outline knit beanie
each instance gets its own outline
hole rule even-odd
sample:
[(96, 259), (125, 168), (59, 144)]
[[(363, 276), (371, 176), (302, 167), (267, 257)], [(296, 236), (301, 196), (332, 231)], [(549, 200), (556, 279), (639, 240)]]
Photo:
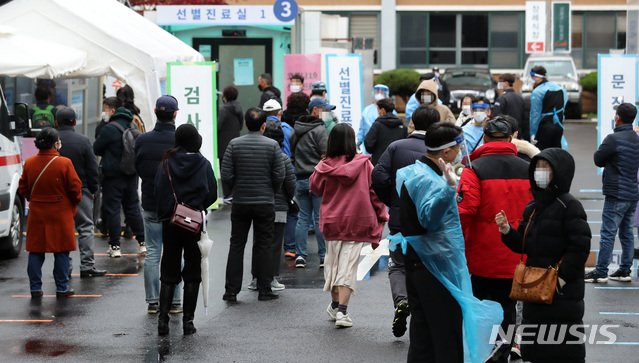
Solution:
[(197, 129), (193, 125), (189, 124), (182, 124), (176, 129), (175, 136), (175, 147), (181, 147), (190, 152), (197, 152), (200, 150), (202, 143), (202, 138)]

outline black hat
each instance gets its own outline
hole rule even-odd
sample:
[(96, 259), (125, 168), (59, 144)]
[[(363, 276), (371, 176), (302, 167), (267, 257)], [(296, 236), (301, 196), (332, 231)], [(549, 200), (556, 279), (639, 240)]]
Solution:
[(497, 119), (488, 120), (484, 128), (484, 134), (489, 137), (494, 138), (504, 138), (512, 136), (512, 131), (509, 123), (505, 120), (497, 118)]
[(56, 121), (60, 124), (73, 124), (74, 121), (76, 121), (76, 114), (74, 110), (72, 108), (68, 107), (63, 107), (56, 112)]
[(181, 147), (185, 149), (189, 152), (197, 152), (200, 150), (202, 143), (202, 138), (197, 129), (193, 125), (189, 124), (182, 124), (176, 129), (175, 136), (175, 147)]
[(174, 112), (179, 110), (178, 106), (178, 102), (176, 98), (174, 96), (170, 95), (164, 95), (160, 97), (159, 97), (156, 102), (156, 110), (160, 111), (169, 112)]

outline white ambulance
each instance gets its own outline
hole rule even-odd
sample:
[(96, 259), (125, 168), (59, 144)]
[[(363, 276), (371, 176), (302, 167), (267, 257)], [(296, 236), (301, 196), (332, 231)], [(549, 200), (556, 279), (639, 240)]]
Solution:
[(24, 213), (24, 200), (18, 193), (18, 184), (23, 168), (22, 147), (21, 136), (29, 135), (28, 122), (28, 106), (24, 104), (15, 104), (15, 115), (9, 115), (9, 109), (2, 89), (0, 86), (0, 256), (12, 258), (17, 257), (23, 248), (23, 224), (25, 220)]

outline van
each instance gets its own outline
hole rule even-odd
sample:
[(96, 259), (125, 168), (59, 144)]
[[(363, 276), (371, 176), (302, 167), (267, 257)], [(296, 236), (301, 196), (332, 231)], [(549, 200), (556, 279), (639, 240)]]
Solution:
[(23, 170), (22, 143), (22, 136), (29, 135), (28, 120), (28, 108), (27, 104), (19, 103), (14, 105), (15, 115), (9, 115), (9, 110), (2, 87), (0, 85), (0, 257), (16, 258), (23, 249), (23, 227), (25, 220), (24, 207), (26, 202), (18, 193), (18, 184)]

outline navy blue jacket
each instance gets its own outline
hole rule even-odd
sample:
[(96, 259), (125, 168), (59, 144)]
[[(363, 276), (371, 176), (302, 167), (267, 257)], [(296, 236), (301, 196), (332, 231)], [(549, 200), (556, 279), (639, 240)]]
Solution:
[(217, 182), (210, 163), (204, 156), (199, 153), (192, 153), (178, 152), (173, 154), (162, 164), (162, 168), (157, 173), (155, 179), (155, 195), (157, 202), (157, 212), (159, 221), (166, 221), (170, 220), (174, 210), (175, 203), (172, 189), (167, 172), (167, 163), (168, 163), (175, 192), (178, 202), (199, 210), (204, 210), (214, 203), (217, 198)]
[(620, 200), (633, 201), (639, 200), (637, 173), (639, 166), (639, 136), (633, 130), (633, 124), (624, 124), (615, 128), (613, 133), (607, 136), (594, 154), (594, 163), (599, 167), (604, 167), (602, 179), (603, 181), (603, 194), (607, 197), (616, 198)]
[(91, 143), (88, 137), (75, 132), (74, 127), (69, 125), (60, 125), (58, 129), (60, 139), (63, 147), (59, 151), (61, 156), (71, 159), (75, 170), (82, 182), (82, 187), (87, 189), (93, 194), (97, 191), (99, 186), (98, 181), (98, 164), (92, 148)]
[[(122, 139), (122, 133), (113, 125), (106, 124), (100, 132), (93, 146), (94, 151), (96, 155), (102, 156), (101, 164), (102, 170), (102, 174), (106, 177), (122, 177), (126, 176), (120, 169), (119, 164), (122, 157), (124, 145)], [(137, 128), (133, 122), (133, 114), (124, 107), (120, 107), (116, 111), (110, 118), (109, 122), (117, 122), (124, 128)]]
[(155, 185), (155, 177), (165, 151), (173, 147), (175, 142), (175, 124), (167, 122), (156, 122), (154, 129), (137, 137), (135, 147), (135, 165), (136, 171), (142, 180), (142, 206), (145, 211), (155, 212), (157, 207), (157, 202), (154, 195)]
[(426, 154), (427, 149), (424, 143), (424, 135), (413, 133), (405, 139), (399, 140), (391, 143), (383, 154), (374, 168), (372, 174), (372, 186), (379, 199), (385, 204), (390, 207), (390, 218), (388, 223), (391, 234), (399, 233), (400, 229), (400, 213), (399, 208), (400, 202), (400, 198), (396, 190), (396, 172), (403, 167), (414, 164), (418, 159)]

